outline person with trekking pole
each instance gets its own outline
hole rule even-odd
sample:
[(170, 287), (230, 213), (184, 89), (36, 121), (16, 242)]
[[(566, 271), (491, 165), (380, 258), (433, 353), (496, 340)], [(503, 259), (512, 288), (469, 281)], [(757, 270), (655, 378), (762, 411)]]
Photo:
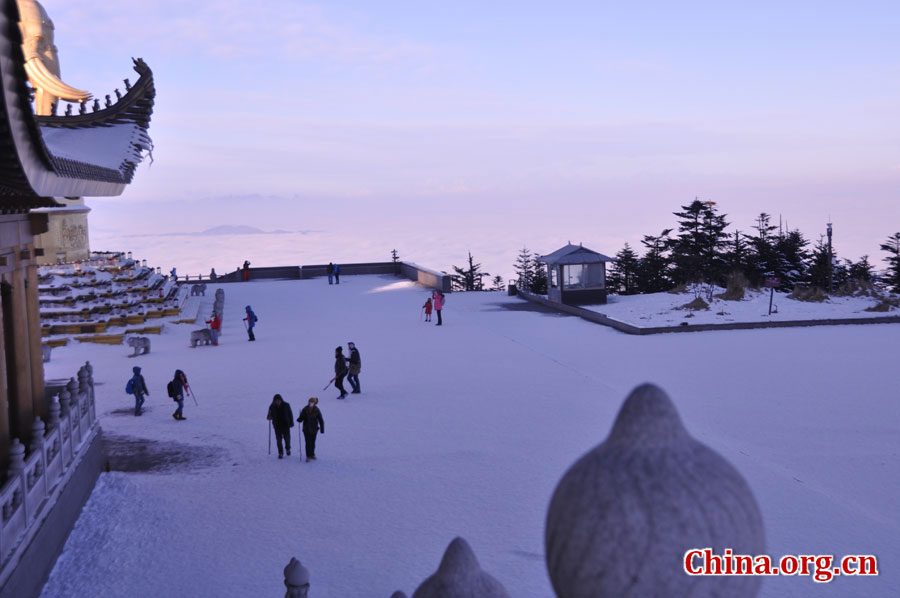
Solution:
[(173, 414), (173, 418), (177, 421), (187, 420), (183, 415), (184, 401), (184, 395), (186, 390), (190, 390), (184, 372), (179, 369), (175, 371), (174, 377), (167, 385), (167, 391), (169, 395), (177, 404), (177, 408)]
[(291, 437), (290, 430), (294, 425), (293, 414), (289, 403), (283, 400), (281, 394), (275, 394), (272, 402), (269, 407), (267, 418), (271, 423), (271, 428), (274, 428), (278, 453), (278, 458), (282, 460), (285, 450), (288, 457), (291, 455)]
[(302, 429), (305, 441), (306, 455), (306, 461), (316, 460), (315, 450), (316, 436), (319, 431), (324, 435), (324, 420), (320, 411), (317, 406), (318, 398), (311, 396), (307, 405), (301, 410), (300, 415), (297, 421), (303, 424)]
[(253, 329), (258, 319), (256, 315), (253, 311), (250, 305), (247, 305), (245, 309), (246, 311), (246, 317), (243, 319), (246, 323), (247, 321), (246, 328), (249, 337), (249, 341), (255, 341), (255, 337)]
[(334, 367), (335, 375), (334, 382), (335, 386), (341, 393), (338, 399), (343, 399), (348, 395), (343, 386), (343, 381), (348, 372), (348, 369), (346, 363), (346, 359), (342, 352), (342, 347), (338, 346), (335, 350), (335, 362)]

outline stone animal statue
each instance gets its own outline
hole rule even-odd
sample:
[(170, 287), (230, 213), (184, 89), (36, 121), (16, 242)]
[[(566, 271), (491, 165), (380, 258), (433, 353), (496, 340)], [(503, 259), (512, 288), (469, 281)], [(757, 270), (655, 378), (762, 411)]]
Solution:
[(194, 296), (200, 295), (205, 297), (206, 283), (199, 283), (191, 285), (191, 295)]
[(203, 344), (208, 345), (212, 342), (209, 329), (199, 329), (191, 332), (191, 348), (195, 347), (199, 344)]
[(65, 100), (82, 103), (92, 98), (90, 93), (71, 87), (60, 80), (60, 72), (57, 49), (54, 43), (54, 26), (44, 8), (35, 0), (17, 0), (20, 17), (19, 25), (23, 40), (22, 48), (25, 61), (24, 67), (30, 82), (35, 89), (35, 112), (39, 115), (52, 115), (56, 104), (60, 98)]
[(128, 356), (131, 357), (135, 357), (139, 355), (148, 354), (150, 351), (151, 343), (149, 337), (131, 337), (127, 339), (127, 344), (134, 349), (134, 353)]

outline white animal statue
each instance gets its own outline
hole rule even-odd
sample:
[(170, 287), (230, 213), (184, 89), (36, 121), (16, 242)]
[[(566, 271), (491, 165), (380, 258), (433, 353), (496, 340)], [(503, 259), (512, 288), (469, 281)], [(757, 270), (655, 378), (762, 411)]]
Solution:
[(131, 337), (127, 339), (127, 344), (134, 349), (134, 353), (128, 356), (131, 357), (135, 357), (139, 355), (148, 354), (150, 351), (151, 343), (149, 337)]

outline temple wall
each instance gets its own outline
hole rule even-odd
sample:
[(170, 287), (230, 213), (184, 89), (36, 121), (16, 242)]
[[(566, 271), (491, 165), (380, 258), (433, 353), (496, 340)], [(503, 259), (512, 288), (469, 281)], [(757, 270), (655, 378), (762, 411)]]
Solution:
[(62, 262), (70, 262), (86, 260), (90, 258), (90, 250), (88, 220), (89, 208), (83, 205), (83, 200), (59, 200), (67, 206), (60, 208), (43, 208), (34, 212), (44, 213), (49, 216), (49, 231), (35, 237), (35, 247), (43, 250), (43, 254), (37, 257), (38, 266)]

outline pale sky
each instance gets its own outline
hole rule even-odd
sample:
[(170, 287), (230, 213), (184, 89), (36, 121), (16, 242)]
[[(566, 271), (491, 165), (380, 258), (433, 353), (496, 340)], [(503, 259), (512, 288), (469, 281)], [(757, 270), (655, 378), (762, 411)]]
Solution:
[[(142, 56), (155, 72), (158, 94), (150, 132), (155, 144), (154, 164), (145, 163), (122, 198), (92, 201), (92, 225), (108, 232), (147, 226), (159, 232), (194, 231), (222, 224), (250, 224), (264, 229), (325, 230), (348, 247), (369, 251), (372, 239), (390, 238), (410, 260), (427, 254), (439, 270), (464, 261), (467, 248), (484, 247), (487, 270), (511, 272), (509, 260), (523, 244), (547, 254), (571, 239), (608, 254), (676, 222), (671, 213), (696, 197), (716, 201), (733, 226), (748, 231), (760, 210), (781, 216), (814, 240), (832, 218), (838, 255), (855, 259), (866, 252), (881, 267), (878, 244), (900, 227), (900, 3), (890, 2), (632, 2), (334, 1), (319, 4), (284, 0), (111, 2), (46, 0), (44, 4), (54, 22), (64, 81), (102, 97), (131, 76), (130, 56)], [(383, 255), (359, 255), (358, 261), (385, 259)]]

